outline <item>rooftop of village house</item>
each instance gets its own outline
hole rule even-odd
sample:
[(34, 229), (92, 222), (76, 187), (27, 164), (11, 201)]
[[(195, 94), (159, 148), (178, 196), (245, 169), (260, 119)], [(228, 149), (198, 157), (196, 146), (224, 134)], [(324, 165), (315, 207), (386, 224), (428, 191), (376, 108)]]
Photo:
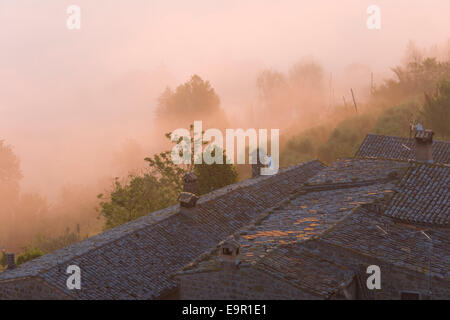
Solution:
[[(342, 285), (329, 278), (325, 273), (334, 268), (342, 275), (342, 282), (349, 277), (346, 269), (308, 249), (299, 249), (298, 245), (314, 243), (311, 239), (320, 239), (360, 211), (362, 206), (381, 203), (383, 211), (382, 219), (394, 219), (408, 223), (421, 223), (443, 228), (449, 226), (448, 191), (450, 143), (433, 143), (433, 158), (436, 154), (435, 164), (416, 163), (413, 156), (396, 155), (394, 147), (387, 152), (381, 147), (390, 141), (408, 146), (411, 141), (402, 138), (368, 135), (357, 153), (357, 158), (340, 159), (327, 167), (316, 160), (281, 170), (278, 174), (249, 179), (202, 196), (193, 209), (187, 214), (181, 213), (178, 205), (161, 210), (76, 244), (28, 262), (17, 268), (0, 274), (0, 282), (29, 277), (38, 277), (73, 298), (147, 299), (160, 297), (177, 286), (172, 275), (184, 267), (185, 271), (199, 271), (208, 264), (213, 265), (217, 244), (231, 235), (235, 235), (242, 248), (241, 255), (243, 264), (279, 268), (274, 265), (282, 256), (299, 260), (294, 255), (308, 256), (312, 264), (323, 267), (320, 285), (309, 289), (326, 296), (332, 292), (324, 289)], [(68, 291), (65, 285), (65, 265), (77, 264), (84, 270), (85, 288), (79, 292)], [(296, 279), (307, 276), (281, 270), (281, 275)], [(442, 254), (448, 261), (448, 252), (442, 244), (437, 254)], [(430, 210), (421, 217), (417, 214), (428, 204)], [(449, 240), (438, 232), (436, 239), (445, 243)], [(300, 267), (283, 260), (290, 269)], [(394, 260), (407, 261), (394, 253)], [(419, 204), (416, 211), (412, 210), (414, 203)], [(413, 214), (405, 214), (404, 207)], [(398, 229), (406, 234), (409, 229)], [(390, 156), (396, 159), (383, 159)]]
[[(392, 159), (415, 160), (416, 157), (415, 152), (415, 139), (403, 137), (368, 134), (355, 155), (357, 157), (362, 157), (385, 158)], [(434, 163), (450, 164), (450, 141), (444, 141), (432, 140), (432, 154)]]
[[(410, 161), (378, 159), (340, 159), (307, 181), (302, 189), (285, 201), (278, 207), (263, 213), (254, 223), (243, 228), (233, 236), (240, 244), (239, 267), (253, 267), (285, 280), (311, 293), (327, 298), (352, 279), (356, 272), (349, 272), (347, 267), (337, 264), (325, 249), (318, 250), (318, 247), (329, 247), (336, 246), (413, 270), (418, 271), (428, 270), (428, 256), (424, 255), (430, 245), (427, 235), (431, 235), (434, 244), (432, 274), (441, 278), (449, 278), (450, 272), (450, 256), (450, 238), (444, 228), (448, 226), (449, 211), (448, 184), (449, 166), (419, 163)], [(217, 271), (221, 269), (221, 262), (219, 258), (220, 242), (216, 248), (204, 254), (183, 268), (177, 275)], [(404, 200), (400, 203), (414, 203), (418, 208), (427, 209), (421, 204), (426, 204), (434, 210), (425, 210), (423, 215), (415, 220), (418, 226), (410, 225), (406, 228), (403, 222), (413, 222), (407, 217), (396, 215), (398, 223), (391, 219), (400, 199), (415, 199), (415, 201)], [(432, 232), (427, 230), (428, 234), (418, 234), (423, 228), (424, 221), (433, 226)], [(423, 197), (417, 200), (417, 191), (423, 187)], [(383, 229), (389, 222), (395, 226), (387, 231)], [(371, 204), (382, 208), (375, 214)], [(424, 180), (430, 187), (416, 183)]]

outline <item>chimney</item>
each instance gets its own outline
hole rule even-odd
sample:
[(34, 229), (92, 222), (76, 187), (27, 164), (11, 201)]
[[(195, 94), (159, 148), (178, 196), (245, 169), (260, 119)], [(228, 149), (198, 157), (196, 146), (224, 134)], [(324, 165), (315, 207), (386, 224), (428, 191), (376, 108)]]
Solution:
[(254, 178), (260, 176), (261, 168), (265, 167), (264, 166), (260, 159), (259, 150), (260, 149), (256, 149), (250, 156), (253, 158), (256, 158), (256, 164), (251, 164), (252, 170), (252, 178)]
[(199, 191), (198, 180), (197, 176), (192, 172), (189, 172), (183, 176), (183, 191), (186, 192), (191, 193), (195, 195), (197, 195)]
[(415, 134), (415, 155), (416, 161), (430, 162), (431, 164), (433, 161), (432, 152), (432, 148), (433, 138), (434, 132), (430, 130), (417, 130)]
[(234, 268), (238, 266), (240, 262), (239, 255), (240, 244), (233, 238), (228, 239), (221, 245), (220, 250), (219, 257), (222, 264), (222, 267), (227, 268)]
[(181, 213), (186, 215), (191, 216), (195, 208), (196, 202), (198, 201), (199, 197), (192, 193), (186, 192), (181, 192), (178, 198), (178, 200), (180, 204), (180, 211)]
[(16, 266), (15, 261), (15, 257), (14, 253), (7, 253), (6, 257), (7, 265), (7, 270), (11, 270), (15, 268)]

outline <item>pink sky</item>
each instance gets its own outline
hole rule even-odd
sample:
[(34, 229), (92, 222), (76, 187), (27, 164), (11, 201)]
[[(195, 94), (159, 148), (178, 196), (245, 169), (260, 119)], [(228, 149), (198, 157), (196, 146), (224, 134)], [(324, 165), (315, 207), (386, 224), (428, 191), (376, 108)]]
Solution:
[[(22, 162), (25, 188), (32, 190), (52, 189), (69, 182), (81, 182), (88, 177), (111, 174), (103, 164), (111, 159), (109, 153), (126, 137), (148, 140), (150, 146), (152, 137), (144, 130), (152, 126), (152, 111), (157, 95), (169, 84), (173, 86), (187, 80), (194, 72), (211, 81), (222, 100), (222, 105), (230, 114), (255, 97), (255, 77), (264, 67), (283, 71), (303, 57), (313, 57), (338, 79), (348, 65), (355, 63), (369, 66), (379, 77), (389, 75), (389, 68), (400, 63), (409, 40), (413, 40), (420, 48), (446, 43), (450, 36), (448, 19), (450, 4), (449, 0), (380, 0), (376, 1), (350, 0), (285, 1), (281, 0), (120, 0), (74, 0), (68, 1), (0, 0), (0, 118), (1, 138), (13, 145)], [(366, 8), (373, 3), (381, 7), (381, 30), (368, 30), (366, 26)], [(72, 4), (81, 6), (81, 30), (71, 31), (66, 28), (67, 7)]]

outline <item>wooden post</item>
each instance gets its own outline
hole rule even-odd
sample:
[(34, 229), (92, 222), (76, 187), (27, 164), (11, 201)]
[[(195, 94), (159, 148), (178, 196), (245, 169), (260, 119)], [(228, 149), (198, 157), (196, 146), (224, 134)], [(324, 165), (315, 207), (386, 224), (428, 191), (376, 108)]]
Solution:
[(370, 92), (372, 96), (374, 92), (373, 74), (373, 72), (371, 72), (371, 81)]
[(355, 108), (355, 111), (358, 112), (357, 107), (356, 101), (354, 95), (352, 88), (351, 87), (351, 92)]
[(332, 105), (332, 73), (330, 73), (330, 77), (329, 90), (329, 109), (331, 109)]

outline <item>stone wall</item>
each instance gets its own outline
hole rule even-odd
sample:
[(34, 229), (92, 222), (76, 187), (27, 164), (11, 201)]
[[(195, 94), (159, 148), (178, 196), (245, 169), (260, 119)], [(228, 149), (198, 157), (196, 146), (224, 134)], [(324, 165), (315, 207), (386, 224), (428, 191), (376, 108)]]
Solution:
[[(194, 273), (186, 273), (178, 276), (179, 284), (179, 298), (199, 300), (206, 299), (217, 299), (221, 300), (234, 299), (284, 299), (321, 299), (322, 297), (312, 295), (284, 281), (251, 267), (244, 267), (239, 269), (230, 270), (224, 269)], [(370, 294), (367, 298), (371, 299), (394, 300), (401, 299), (402, 292), (420, 293), (420, 299), (430, 299), (429, 289), (430, 283), (428, 274), (424, 272), (417, 272), (403, 267), (385, 263), (379, 260), (354, 253), (350, 251), (331, 246), (324, 251), (322, 243), (320, 250), (338, 263), (348, 266), (356, 271), (362, 270), (360, 279), (362, 286), (366, 286), (366, 281), (369, 276), (365, 271), (369, 265), (379, 265), (381, 272), (381, 289), (367, 290)], [(446, 279), (439, 279), (433, 276), (431, 283), (432, 299), (450, 299), (450, 281)], [(351, 283), (345, 293), (341, 292), (334, 294), (330, 299), (360, 299), (361, 295), (355, 287), (356, 283)]]
[(54, 288), (48, 285), (44, 282), (36, 278), (26, 278), (24, 279), (20, 279), (9, 281), (4, 282), (0, 282), (0, 300), (58, 300), (69, 299), (69, 297), (61, 293), (61, 294)]
[(214, 271), (179, 275), (179, 299), (189, 299), (198, 300), (209, 299), (218, 300), (239, 299), (246, 300), (253, 299), (257, 300), (276, 299), (280, 300), (297, 299), (319, 299), (317, 297), (302, 291), (286, 282), (270, 276), (251, 267), (244, 267), (231, 270), (223, 269)]
[[(429, 299), (429, 290), (430, 284), (428, 272), (416, 272), (405, 267), (392, 265), (371, 257), (357, 254), (345, 249), (340, 248), (333, 246), (329, 246), (326, 250), (326, 245), (315, 242), (311, 242), (311, 247), (316, 247), (321, 250), (322, 254), (327, 254), (329, 258), (336, 262), (350, 267), (355, 270), (366, 270), (369, 265), (376, 265), (380, 267), (381, 275), (381, 289), (368, 290), (373, 294), (373, 299), (381, 299), (392, 300), (401, 299), (401, 292), (410, 292), (419, 293), (421, 299)], [(432, 299), (449, 299), (450, 295), (450, 279), (443, 279), (432, 277), (431, 282)], [(370, 274), (362, 273), (362, 280), (366, 281)], [(365, 282), (361, 285), (366, 286)]]

